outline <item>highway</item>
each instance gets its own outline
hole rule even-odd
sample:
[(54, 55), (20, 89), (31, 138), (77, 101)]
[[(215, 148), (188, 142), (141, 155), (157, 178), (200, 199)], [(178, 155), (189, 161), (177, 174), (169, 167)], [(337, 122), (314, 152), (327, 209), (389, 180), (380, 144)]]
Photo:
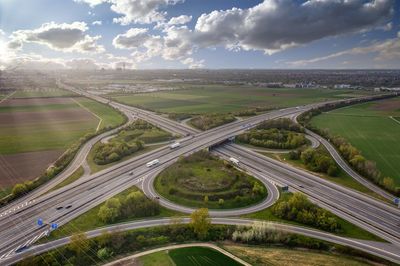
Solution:
[[(397, 247), (387, 243), (362, 240), (342, 237), (329, 233), (304, 227), (272, 222), (265, 222), (269, 227), (286, 232), (291, 233), (299, 234), (314, 238), (349, 247), (365, 252), (369, 253), (396, 263), (400, 263), (400, 249)], [(168, 225), (171, 223), (171, 219), (167, 218), (155, 219), (136, 221), (114, 225), (86, 232), (87, 238), (92, 238), (100, 235), (106, 231), (111, 233), (151, 227)], [(31, 247), (29, 251), (29, 255), (37, 255), (60, 247), (69, 243), (71, 238), (66, 237), (56, 240)], [(255, 222), (259, 222), (261, 221), (247, 219), (235, 218), (212, 218), (212, 223), (216, 224), (235, 225), (250, 226)], [(25, 258), (26, 253), (19, 253), (8, 261), (11, 264)], [(190, 223), (190, 218), (183, 218), (182, 223)]]
[[(192, 153), (219, 143), (248, 129), (265, 120), (297, 114), (321, 105), (321, 103), (298, 107), (288, 108), (252, 117), (242, 121), (237, 121), (205, 132), (197, 133), (195, 129), (190, 129), (178, 123), (159, 116), (154, 113), (112, 102), (98, 96), (94, 96), (98, 100), (111, 105), (125, 112), (129, 112), (158, 126), (186, 137), (181, 142), (181, 148), (172, 151), (166, 146), (114, 166), (93, 175), (82, 178), (72, 184), (37, 198), (34, 204), (28, 205), (9, 215), (0, 218), (0, 237), (5, 240), (0, 243), (0, 258), (5, 262), (14, 255), (14, 251), (20, 247), (31, 244), (49, 231), (48, 226), (35, 227), (36, 220), (40, 217), (49, 223), (56, 222), (60, 225), (64, 224), (107, 199), (133, 185), (140, 183), (174, 162), (181, 156), (186, 156)], [(375, 231), (396, 243), (400, 239), (386, 232), (392, 229), (393, 225), (384, 223), (377, 229), (371, 225)], [(354, 209), (343, 203), (344, 208), (357, 223), (361, 223), (364, 218), (370, 216), (364, 211), (360, 214)], [(386, 216), (392, 216), (391, 221), (399, 217), (399, 212), (394, 208), (381, 203)], [(148, 169), (144, 164), (154, 159), (159, 159), (160, 164)], [(268, 170), (259, 173), (256, 177), (269, 176)], [(377, 201), (367, 197), (361, 199), (378, 205)], [(82, 91), (75, 90), (79, 93), (85, 95)], [(321, 200), (315, 197), (315, 201)], [(128, 174), (133, 171), (132, 175)]]
[(274, 160), (234, 144), (229, 144), (218, 147), (214, 150), (216, 153), (226, 157), (234, 157), (239, 159), (242, 166), (252, 174), (258, 172), (265, 173), (275, 182), (282, 185), (287, 185), (294, 191), (299, 191), (305, 194), (313, 201), (341, 217), (399, 246), (400, 246), (400, 210), (356, 191), (333, 183), (287, 164)]

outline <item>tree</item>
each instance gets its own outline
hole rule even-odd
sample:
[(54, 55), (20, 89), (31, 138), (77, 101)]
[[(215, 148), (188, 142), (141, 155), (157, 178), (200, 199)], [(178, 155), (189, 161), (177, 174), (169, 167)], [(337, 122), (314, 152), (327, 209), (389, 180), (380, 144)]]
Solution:
[(221, 207), (224, 203), (224, 199), (220, 198), (218, 202), (218, 203)]
[(393, 179), (389, 177), (385, 177), (384, 179), (383, 177), (383, 182), (382, 180), (384, 188), (389, 189), (387, 190), (392, 190), (392, 192), (395, 188), (395, 184)]
[(98, 214), (99, 218), (104, 222), (106, 223), (113, 222), (119, 217), (120, 213), (121, 204), (118, 198), (112, 198), (108, 200), (107, 200), (105, 204), (106, 205), (101, 206), (99, 211)]
[(76, 253), (78, 255), (76, 256), (80, 256), (82, 253), (86, 253), (90, 248), (90, 244), (85, 233), (80, 232), (78, 233), (73, 234), (70, 239), (69, 249)]
[(112, 251), (107, 248), (102, 248), (97, 251), (97, 257), (102, 260), (106, 260), (112, 256)]
[(211, 223), (208, 209), (206, 208), (200, 208), (192, 213), (190, 217), (191, 219), (190, 225), (193, 229), (196, 234), (197, 234), (198, 238), (202, 240), (206, 238), (208, 233), (208, 231), (211, 225)]
[(25, 193), (26, 193), (27, 189), (26, 185), (24, 184), (17, 184), (13, 187), (12, 194), (15, 196), (19, 196)]
[(208, 195), (205, 195), (204, 198), (204, 204), (207, 205), (209, 201)]

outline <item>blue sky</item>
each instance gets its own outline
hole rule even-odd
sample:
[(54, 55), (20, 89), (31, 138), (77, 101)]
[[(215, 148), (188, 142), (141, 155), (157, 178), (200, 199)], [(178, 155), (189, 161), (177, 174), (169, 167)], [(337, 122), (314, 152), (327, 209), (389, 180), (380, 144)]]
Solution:
[(241, 0), (65, 0), (0, 0), (0, 69), (15, 65), (22, 67), (53, 68), (57, 67), (80, 68), (117, 67), (123, 65), (132, 68), (339, 68), (400, 68), (400, 25), (399, 17), (400, 1), (392, 0), (324, 0), (267, 0), (263, 1)]

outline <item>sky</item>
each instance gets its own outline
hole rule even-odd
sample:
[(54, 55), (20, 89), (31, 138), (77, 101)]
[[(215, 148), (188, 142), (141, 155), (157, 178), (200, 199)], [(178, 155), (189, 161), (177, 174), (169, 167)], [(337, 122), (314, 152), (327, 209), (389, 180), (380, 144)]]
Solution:
[(400, 1), (395, 0), (219, 0), (0, 0), (0, 69), (32, 68), (47, 69), (68, 68), (72, 69), (127, 68), (138, 69), (196, 68), (286, 69), (353, 69), (400, 68)]

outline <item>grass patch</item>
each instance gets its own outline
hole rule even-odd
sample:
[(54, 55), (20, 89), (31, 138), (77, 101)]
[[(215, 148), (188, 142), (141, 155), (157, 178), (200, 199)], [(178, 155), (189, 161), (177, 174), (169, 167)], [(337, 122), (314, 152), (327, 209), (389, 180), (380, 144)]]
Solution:
[(77, 101), (82, 105), (87, 108), (92, 112), (94, 113), (102, 119), (102, 124), (101, 122), (100, 128), (109, 127), (114, 127), (123, 123), (125, 119), (124, 116), (108, 105), (102, 104), (93, 100), (86, 98), (78, 98)]
[(231, 165), (213, 156), (206, 152), (199, 152), (186, 158), (182, 158), (176, 163), (172, 165), (158, 175), (154, 184), (157, 191), (164, 197), (176, 203), (187, 206), (194, 207), (206, 207), (212, 209), (227, 209), (244, 207), (255, 204), (262, 201), (267, 195), (267, 190), (260, 181), (236, 169)]
[(201, 265), (205, 266), (210, 265), (218, 265), (222, 266), (226, 265), (235, 266), (243, 265), (236, 261), (217, 251), (213, 249), (204, 247), (189, 247), (185, 248), (175, 249), (169, 251), (169, 256), (177, 266), (196, 266)]
[(274, 247), (249, 246), (225, 244), (223, 248), (240, 258), (248, 262), (252, 265), (258, 266), (259, 265), (300, 265), (317, 266), (321, 265), (330, 266), (345, 265), (350, 266), (373, 265), (373, 263), (369, 263), (361, 258), (349, 256), (342, 254), (335, 254), (331, 252), (310, 250), (306, 249), (294, 249)]
[(12, 95), (12, 98), (33, 98), (52, 97), (61, 97), (72, 96), (77, 95), (72, 92), (59, 88), (37, 88), (35, 89), (31, 89), (17, 90), (15, 94)]
[(175, 265), (172, 261), (169, 255), (168, 256), (168, 251), (162, 251), (158, 252), (146, 255), (139, 258), (140, 265), (145, 266), (175, 266)]
[(366, 159), (376, 162), (378, 168), (384, 177), (387, 176), (393, 178), (397, 185), (400, 185), (400, 168), (398, 163), (400, 159), (400, 147), (399, 143), (400, 129), (400, 124), (389, 117), (391, 116), (396, 117), (400, 116), (400, 98), (396, 98), (379, 101), (360, 104), (334, 110), (314, 117), (311, 121), (312, 125), (321, 129), (327, 129), (334, 135), (339, 135), (343, 137), (359, 150)]
[(82, 166), (80, 166), (75, 172), (63, 181), (45, 193), (48, 193), (52, 191), (54, 191), (63, 187), (74, 182), (79, 179), (79, 178), (83, 176), (84, 172), (84, 170)]
[[(334, 215), (337, 221), (341, 228), (341, 230), (335, 234), (343, 236), (348, 237), (367, 240), (379, 241), (383, 241), (382, 239), (360, 228), (341, 218)], [(296, 225), (305, 226), (298, 222), (286, 220), (287, 219), (282, 219), (276, 216), (273, 212), (271, 208), (269, 208), (258, 212), (244, 215), (243, 217), (248, 218), (269, 221), (279, 222), (291, 224)], [(276, 204), (283, 202), (287, 202), (293, 195), (292, 193), (281, 193), (279, 199)]]

